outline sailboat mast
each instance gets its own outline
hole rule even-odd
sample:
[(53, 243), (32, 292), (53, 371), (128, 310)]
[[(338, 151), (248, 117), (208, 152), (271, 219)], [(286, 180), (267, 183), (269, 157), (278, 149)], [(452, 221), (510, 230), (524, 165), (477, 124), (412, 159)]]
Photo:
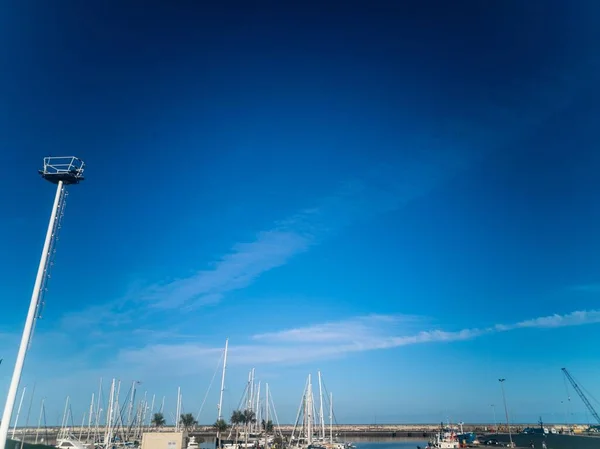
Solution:
[(223, 397), (225, 386), (225, 381), (227, 361), (228, 343), (228, 339), (226, 339), (224, 354), (223, 370), (222, 371), (221, 386), (219, 402), (218, 407), (218, 420), (222, 420), (222, 407)]
[(115, 390), (115, 379), (113, 378), (112, 380), (110, 392), (109, 396), (109, 400), (108, 409), (106, 413), (106, 430), (104, 442), (105, 442), (105, 449), (108, 449), (112, 444), (112, 427), (113, 413)]
[(63, 438), (64, 438), (64, 435), (63, 435), (67, 420), (67, 416), (69, 401), (69, 396), (67, 396), (64, 409), (63, 416), (61, 424), (61, 429), (60, 431)]
[(252, 368), (250, 378), (251, 378), (250, 383), (250, 391), (249, 404), (248, 409), (252, 410), (254, 405), (255, 385), (255, 370), (256, 369)]
[(176, 414), (175, 418), (176, 422), (176, 432), (179, 432), (179, 418), (181, 402), (181, 390), (179, 386), (178, 389), (177, 397)]
[(313, 418), (313, 405), (311, 377), (309, 373), (308, 384), (308, 388), (306, 402), (307, 432), (307, 441), (308, 445), (312, 444), (312, 436), (313, 428), (312, 430)]
[(150, 410), (150, 413), (148, 419), (148, 428), (150, 425), (150, 423), (152, 419), (152, 416), (154, 412), (155, 400), (155, 394), (153, 394), (152, 399)]
[(332, 433), (333, 427), (333, 395), (330, 391), (330, 412), (329, 416), (330, 422), (330, 443), (333, 444), (333, 431)]
[(36, 436), (34, 445), (38, 443), (38, 438), (39, 432), (41, 425), (42, 417), (43, 417), (45, 398), (42, 398), (40, 410), (40, 413), (38, 421), (38, 425), (36, 431)]
[(121, 411), (119, 399), (120, 399), (120, 395), (121, 381), (119, 380), (117, 384), (114, 404), (114, 408), (113, 412), (117, 412), (116, 416), (113, 416), (113, 419), (116, 418), (116, 424), (117, 426), (121, 425), (122, 428), (122, 416), (120, 411)]
[(269, 387), (267, 382), (265, 385), (265, 421), (266, 425), (268, 425), (269, 419)]
[(22, 391), (22, 393), (19, 404), (16, 416), (11, 438), (14, 440), (15, 436), (16, 429), (19, 417), (23, 402), (26, 390), (27, 387), (25, 386)]
[(259, 381), (257, 385), (256, 400), (256, 410), (255, 408), (256, 417), (255, 415), (256, 421), (256, 430), (258, 431), (260, 427), (260, 418), (261, 420), (260, 414), (260, 410), (259, 406), (260, 402), (260, 394), (261, 382)]
[(96, 438), (96, 433), (98, 429), (98, 427), (100, 423), (100, 418), (102, 391), (102, 387), (103, 379), (101, 376), (100, 380), (97, 399), (97, 403), (95, 417), (95, 429), (94, 433)]
[(127, 423), (126, 425), (129, 429), (132, 424), (132, 418), (134, 402), (135, 393), (137, 381), (133, 381), (130, 398), (128, 408)]
[(319, 416), (320, 420), (321, 430), (321, 437), (324, 442), (325, 438), (325, 422), (324, 418), (323, 401), (322, 380), (321, 373), (319, 370), (318, 373), (319, 389), (320, 405)]
[(89, 441), (90, 436), (91, 432), (92, 418), (93, 412), (94, 414), (94, 409), (95, 393), (92, 393), (92, 396), (89, 411), (88, 427), (87, 440)]

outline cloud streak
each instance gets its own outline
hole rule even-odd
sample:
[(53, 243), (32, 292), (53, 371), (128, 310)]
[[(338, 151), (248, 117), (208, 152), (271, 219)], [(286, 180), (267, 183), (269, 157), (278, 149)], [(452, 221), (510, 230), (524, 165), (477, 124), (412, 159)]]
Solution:
[[(600, 323), (600, 310), (583, 310), (561, 315), (557, 314), (540, 317), (509, 324), (499, 324), (483, 328), (467, 328), (456, 331), (448, 331), (436, 329), (398, 335), (407, 327), (411, 328), (422, 319), (414, 317), (375, 315), (319, 324), (305, 327), (255, 335), (250, 338), (250, 343), (240, 345), (230, 344), (229, 364), (238, 365), (285, 364), (302, 364), (365, 351), (382, 350), (421, 344), (448, 343), (471, 340), (489, 335), (525, 329), (544, 329), (588, 325)], [(210, 347), (189, 343), (166, 345), (151, 345), (141, 348), (124, 350), (119, 354), (118, 363), (134, 361), (137, 365), (158, 367), (166, 357), (172, 362), (180, 362), (215, 357), (223, 349)]]
[(120, 315), (120, 319), (135, 317), (139, 320), (142, 315), (154, 312), (182, 310), (188, 312), (199, 307), (217, 304), (230, 292), (247, 287), (264, 274), (286, 264), (296, 256), (303, 253), (344, 227), (379, 214), (399, 209), (443, 184), (471, 166), (484, 155), (503, 148), (519, 136), (537, 126), (558, 110), (566, 108), (575, 94), (565, 81), (555, 78), (546, 80), (556, 93), (551, 102), (545, 97), (537, 98), (523, 85), (522, 106), (511, 108), (486, 106), (485, 110), (475, 116), (450, 118), (441, 125), (441, 134), (425, 130), (418, 131), (404, 139), (403, 143), (411, 157), (387, 166), (384, 161), (378, 166), (367, 169), (363, 175), (347, 182), (331, 195), (324, 198), (316, 204), (274, 224), (272, 228), (259, 232), (254, 240), (235, 244), (209, 268), (200, 270), (190, 276), (151, 283), (119, 300), (107, 303), (102, 310), (85, 311), (81, 314), (71, 314), (68, 318), (73, 322), (81, 321), (87, 323), (96, 316)]
[(345, 183), (334, 193), (321, 199), (315, 206), (300, 211), (293, 215), (275, 223), (271, 229), (259, 232), (254, 240), (234, 244), (225, 255), (213, 262), (209, 268), (201, 270), (190, 276), (146, 285), (132, 290), (123, 298), (66, 315), (64, 323), (88, 325), (97, 317), (96, 322), (111, 323), (111, 315), (121, 321), (134, 319), (139, 320), (150, 314), (165, 311), (188, 311), (204, 306), (217, 304), (229, 293), (247, 287), (264, 274), (288, 263), (291, 259), (323, 241), (345, 227), (380, 214), (399, 209), (414, 200), (427, 194), (466, 167), (478, 156), (476, 151), (449, 154), (442, 151), (420, 150), (419, 156), (407, 162), (401, 171), (381, 165), (368, 171), (364, 176)]

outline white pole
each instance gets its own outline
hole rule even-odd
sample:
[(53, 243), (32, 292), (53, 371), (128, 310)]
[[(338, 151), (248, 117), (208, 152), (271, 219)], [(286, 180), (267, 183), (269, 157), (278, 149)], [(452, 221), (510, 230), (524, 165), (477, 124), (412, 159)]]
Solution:
[(325, 439), (325, 423), (324, 416), (323, 403), (322, 382), (321, 372), (319, 370), (318, 373), (319, 388), (320, 404), (320, 408), (319, 413), (321, 428), (321, 435), (323, 442)]
[(105, 448), (108, 449), (112, 444), (112, 432), (113, 408), (114, 404), (115, 384), (115, 379), (113, 378), (112, 380), (109, 398), (108, 408), (106, 412), (106, 430), (104, 442), (105, 442)]
[(139, 421), (139, 431), (140, 433), (142, 429), (146, 420), (148, 409), (147, 395), (147, 391), (144, 392), (143, 406), (143, 410), (141, 414), (141, 417)]
[(266, 405), (265, 410), (265, 420), (266, 426), (268, 426), (269, 418), (269, 387), (267, 382), (265, 385), (265, 397), (266, 395), (265, 401)]
[(95, 393), (92, 393), (92, 395), (89, 412), (88, 429), (87, 437), (87, 441), (89, 441), (91, 433), (92, 419), (94, 411), (94, 407)]
[(254, 393), (254, 387), (255, 389), (254, 380), (254, 369), (253, 367), (250, 373), (250, 379), (249, 384), (250, 382), (250, 387), (249, 392), (250, 394), (248, 402), (248, 409), (252, 410), (253, 405)]
[(179, 422), (180, 408), (181, 394), (181, 390), (179, 386), (178, 388), (177, 398), (176, 413), (175, 419), (176, 421), (176, 432), (179, 432)]
[(329, 415), (330, 421), (330, 443), (333, 444), (333, 434), (332, 429), (333, 431), (333, 395), (330, 391), (330, 417)]
[[(31, 393), (31, 397), (26, 417), (25, 428), (26, 429), (28, 428), (30, 415), (34, 397), (35, 395), (36, 384), (34, 382), (33, 388)], [(20, 449), (23, 449), (24, 445), (25, 435), (24, 433), (21, 439)]]
[[(69, 400), (69, 396), (67, 396), (64, 409), (63, 416), (61, 424), (61, 434), (64, 434), (65, 428), (67, 421), (67, 416)], [(61, 437), (64, 438), (64, 435)]]
[(222, 420), (222, 407), (223, 397), (225, 385), (226, 367), (227, 363), (228, 341), (228, 339), (226, 339), (224, 354), (224, 358), (222, 374), (221, 385), (220, 395), (218, 407), (218, 420)]
[(509, 435), (510, 445), (511, 449), (513, 446), (512, 435), (509, 422), (509, 416), (506, 402), (506, 398), (504, 388), (504, 383), (506, 379), (502, 378), (503, 379), (499, 379), (499, 380), (501, 387), (506, 418), (506, 421)]
[(117, 384), (115, 399), (115, 403), (114, 410), (116, 410), (117, 414), (116, 416), (117, 420), (117, 424), (121, 424), (122, 426), (122, 420), (120, 404), (120, 398), (121, 380), (119, 380)]
[(134, 401), (135, 390), (137, 381), (133, 381), (132, 387), (128, 409), (127, 424), (127, 428), (129, 428), (131, 424), (131, 423)]
[(148, 426), (149, 428), (152, 418), (152, 416), (154, 412), (155, 398), (155, 394), (153, 394), (150, 410), (150, 415), (148, 418)]
[(256, 410), (255, 408), (256, 428), (258, 434), (258, 430), (260, 427), (260, 411), (259, 407), (260, 399), (260, 394), (261, 382), (259, 381), (257, 385), (256, 396)]
[(84, 412), (82, 419), (82, 421), (81, 425), (78, 439), (81, 440), (83, 432), (83, 431), (85, 424), (85, 420), (87, 412)]
[(42, 398), (39, 417), (38, 424), (36, 431), (36, 436), (34, 445), (38, 443), (38, 437), (42, 419), (43, 415), (45, 398)]
[(100, 421), (100, 416), (102, 392), (102, 384), (103, 380), (101, 376), (100, 380), (98, 393), (97, 400), (97, 404), (95, 418), (95, 426), (94, 437), (95, 439), (96, 435), (99, 425)]
[(26, 393), (26, 386), (22, 389), (22, 393), (19, 404), (12, 432), (11, 438), (14, 439), (17, 425), (21, 409), (25, 393)]
[(63, 196), (63, 181), (58, 182), (52, 210), (36, 278), (31, 298), (28, 312), (17, 357), (7, 396), (5, 406), (0, 424), (0, 449), (5, 449), (9, 426), (12, 416), (15, 401), (30, 340), (39, 299), (41, 286), (45, 275), (45, 269), (49, 251), (53, 235), (54, 225), (56, 221), (60, 201)]
[(311, 376), (309, 373), (309, 379), (307, 396), (306, 405), (307, 429), (307, 442), (309, 445), (312, 444), (312, 422), (313, 418), (312, 411), (313, 413), (312, 389)]
[(163, 396), (161, 406), (159, 413), (163, 414), (164, 410), (165, 398), (165, 396)]

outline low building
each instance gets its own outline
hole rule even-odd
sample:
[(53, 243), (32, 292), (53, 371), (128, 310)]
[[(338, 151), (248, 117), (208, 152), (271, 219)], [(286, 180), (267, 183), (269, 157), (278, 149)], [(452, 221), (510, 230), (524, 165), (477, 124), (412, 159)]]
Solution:
[(142, 439), (141, 449), (186, 449), (187, 443), (187, 432), (184, 431), (180, 432), (144, 432)]

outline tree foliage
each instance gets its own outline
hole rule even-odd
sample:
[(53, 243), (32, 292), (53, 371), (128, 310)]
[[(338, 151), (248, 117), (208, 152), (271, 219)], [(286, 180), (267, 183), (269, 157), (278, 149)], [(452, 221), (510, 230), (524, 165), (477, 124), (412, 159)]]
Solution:
[(221, 419), (218, 419), (213, 425), (213, 426), (219, 435), (220, 434), (227, 431), (229, 427), (229, 426), (225, 420)]
[(185, 429), (183, 430), (188, 431), (194, 428), (198, 423), (197, 421), (191, 413), (187, 413), (185, 414), (181, 414), (180, 419), (180, 425)]
[(154, 414), (151, 421), (152, 425), (156, 427), (157, 428), (163, 427), (165, 425), (166, 421), (163, 414), (161, 413), (154, 413)]

